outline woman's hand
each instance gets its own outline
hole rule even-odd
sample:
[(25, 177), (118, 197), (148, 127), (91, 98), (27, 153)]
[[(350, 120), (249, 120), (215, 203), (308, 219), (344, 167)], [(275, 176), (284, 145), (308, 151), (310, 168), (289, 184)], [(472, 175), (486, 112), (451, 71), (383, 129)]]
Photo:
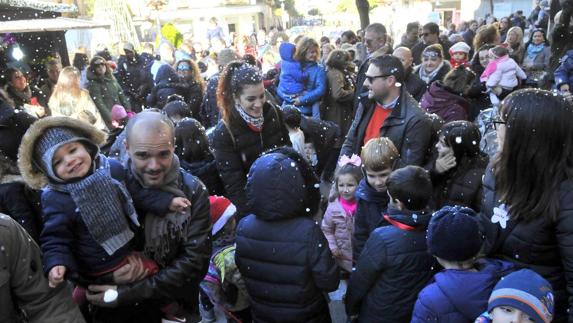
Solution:
[(452, 151), (450, 151), (441, 156), (441, 153), (435, 163), (435, 170), (438, 174), (442, 174), (455, 167), (456, 165), (456, 159)]

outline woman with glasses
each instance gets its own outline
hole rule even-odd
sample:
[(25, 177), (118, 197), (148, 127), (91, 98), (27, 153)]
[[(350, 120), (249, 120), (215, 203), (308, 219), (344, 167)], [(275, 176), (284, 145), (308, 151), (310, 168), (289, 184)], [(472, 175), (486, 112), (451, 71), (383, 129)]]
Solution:
[(573, 128), (570, 123), (573, 118), (573, 106), (562, 97), (551, 92), (537, 89), (524, 89), (513, 92), (503, 101), (494, 124), (497, 129), (499, 147), (496, 157), (486, 171), (483, 183), (484, 198), (482, 204), (480, 219), (486, 238), (484, 249), (486, 255), (512, 262), (522, 267), (527, 267), (535, 271), (550, 282), (555, 292), (555, 317), (553, 322), (573, 321)]
[(542, 29), (535, 29), (532, 33), (531, 39), (528, 42), (525, 47), (525, 53), (522, 66), (527, 76), (526, 84), (530, 86), (543, 88), (547, 85), (549, 73), (547, 71), (549, 70), (551, 55), (551, 49), (544, 30)]
[(448, 61), (444, 60), (443, 47), (439, 44), (434, 44), (425, 48), (422, 53), (422, 63), (414, 69), (414, 73), (415, 73), (425, 82), (428, 89), (429, 89), (432, 83), (439, 80), (443, 80), (446, 74), (450, 71), (451, 67)]
[(105, 59), (99, 56), (94, 56), (91, 61), (87, 72), (88, 84), (87, 88), (91, 97), (95, 104), (102, 118), (108, 129), (113, 129), (111, 113), (112, 108), (116, 103), (131, 111), (131, 106), (128, 99), (124, 94), (119, 84), (113, 75)]
[(4, 79), (8, 81), (5, 87), (4, 86), (5, 95), (8, 104), (18, 109), (23, 109), (33, 116), (41, 118), (47, 114), (45, 108), (38, 104), (38, 98), (41, 91), (36, 87), (29, 84), (25, 75), (17, 68), (7, 68)]
[(177, 62), (176, 67), (176, 71), (180, 79), (180, 91), (184, 98), (184, 100), (189, 106), (192, 117), (198, 119), (200, 113), (201, 105), (205, 91), (205, 83), (202, 78), (198, 65), (193, 60), (184, 59)]

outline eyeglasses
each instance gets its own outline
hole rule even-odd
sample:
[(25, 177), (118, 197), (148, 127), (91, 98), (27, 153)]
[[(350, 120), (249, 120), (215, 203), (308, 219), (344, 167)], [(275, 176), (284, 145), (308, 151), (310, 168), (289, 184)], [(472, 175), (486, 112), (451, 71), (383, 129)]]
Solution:
[(190, 67), (188, 66), (179, 66), (177, 69), (177, 70), (182, 71), (189, 71), (190, 69)]
[(495, 130), (498, 130), (498, 125), (506, 125), (507, 122), (502, 120), (500, 116), (495, 116), (492, 120), (493, 125)]
[(386, 78), (390, 76), (392, 76), (392, 74), (388, 74), (386, 75), (370, 76), (365, 76), (366, 80), (368, 80), (369, 83), (373, 83), (374, 80), (378, 78)]
[(421, 32), (420, 37), (426, 37), (430, 35), (430, 33), (422, 33)]

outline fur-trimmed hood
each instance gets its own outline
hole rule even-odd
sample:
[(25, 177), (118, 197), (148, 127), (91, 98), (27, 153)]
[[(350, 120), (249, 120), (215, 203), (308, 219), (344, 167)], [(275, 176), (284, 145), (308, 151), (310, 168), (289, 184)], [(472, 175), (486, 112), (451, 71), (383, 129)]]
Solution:
[(28, 130), (24, 136), (20, 145), (18, 155), (18, 166), (23, 178), (27, 185), (34, 189), (40, 189), (48, 183), (48, 178), (33, 161), (34, 149), (36, 143), (39, 138), (47, 129), (57, 127), (66, 127), (78, 132), (99, 146), (103, 145), (107, 139), (107, 134), (89, 124), (79, 120), (67, 117), (47, 117), (34, 123)]

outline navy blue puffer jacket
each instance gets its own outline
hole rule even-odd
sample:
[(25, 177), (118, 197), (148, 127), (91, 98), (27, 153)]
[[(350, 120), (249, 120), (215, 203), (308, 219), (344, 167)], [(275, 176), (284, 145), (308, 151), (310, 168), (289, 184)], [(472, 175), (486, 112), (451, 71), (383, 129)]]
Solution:
[(237, 229), (236, 246), (236, 263), (245, 281), (248, 292), (251, 297), (252, 313), (256, 322), (330, 322), (328, 305), (323, 293), (335, 290), (339, 284), (338, 271), (320, 227), (312, 218), (305, 205), (309, 189), (304, 189), (305, 181), (300, 170), (302, 166), (282, 153), (270, 153), (259, 158), (253, 165), (248, 177), (247, 192), (252, 213), (241, 220)]

